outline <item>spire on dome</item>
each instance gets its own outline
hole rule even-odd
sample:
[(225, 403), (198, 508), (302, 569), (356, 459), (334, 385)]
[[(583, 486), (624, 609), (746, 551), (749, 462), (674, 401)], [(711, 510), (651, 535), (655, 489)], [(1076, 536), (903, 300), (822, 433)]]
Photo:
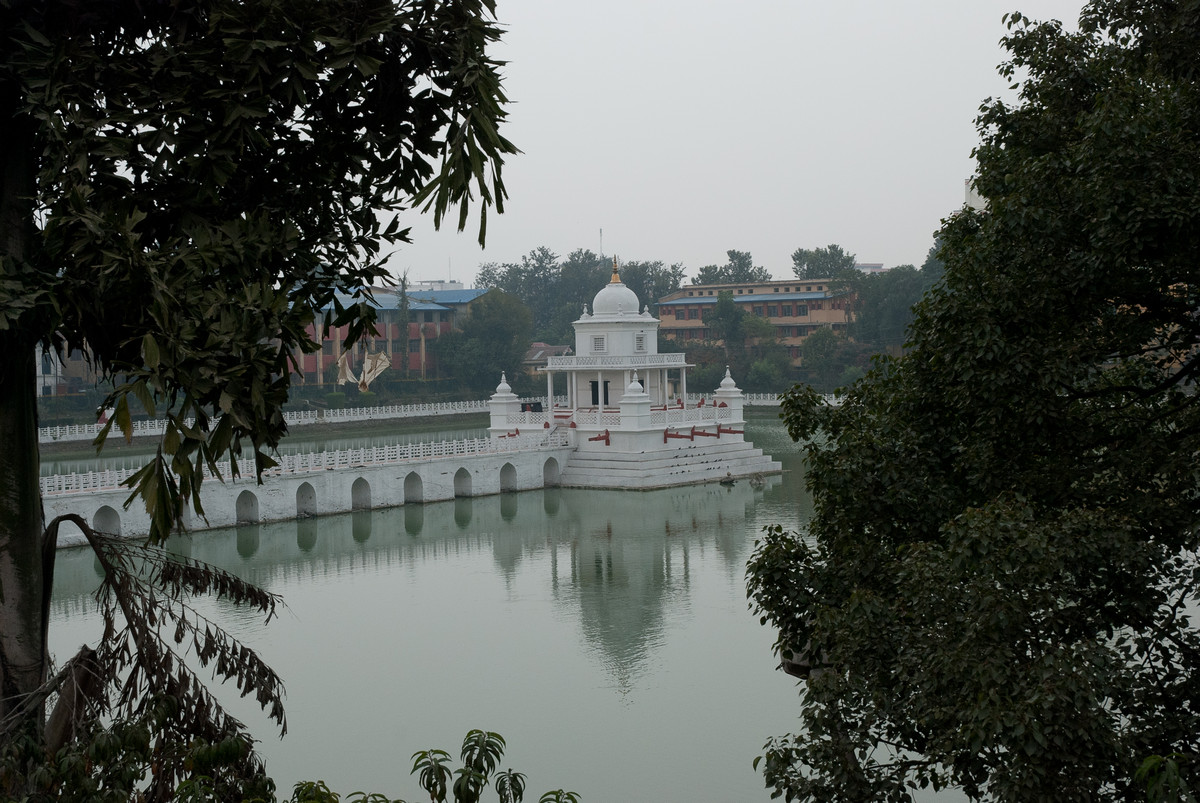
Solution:
[(621, 283), (617, 258), (614, 255), (613, 261), (613, 265), (612, 274), (610, 280), (610, 284), (615, 283)]

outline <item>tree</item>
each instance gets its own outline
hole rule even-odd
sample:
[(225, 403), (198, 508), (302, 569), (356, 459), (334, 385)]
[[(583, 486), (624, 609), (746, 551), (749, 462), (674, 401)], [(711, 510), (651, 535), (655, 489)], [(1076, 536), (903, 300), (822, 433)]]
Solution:
[(856, 256), (843, 250), (840, 245), (831, 244), (823, 248), (809, 249), (798, 248), (792, 255), (794, 273), (799, 279), (831, 279), (846, 271), (854, 269)]
[(705, 312), (703, 320), (711, 340), (721, 341), (725, 356), (726, 363), (730, 363), (735, 354), (739, 354), (744, 350), (746, 311), (737, 305), (730, 291), (720, 291), (713, 307)]
[(541, 328), (535, 327), (535, 338), (544, 342), (558, 344), (574, 344), (573, 322), (579, 319), (585, 304), (589, 304), (611, 276), (611, 260), (586, 249), (575, 249), (561, 262), (556, 284), (551, 295), (521, 299), (530, 307), (545, 307), (549, 313), (547, 324)]
[[(526, 304), (533, 313), (533, 329), (539, 338), (554, 342), (559, 340), (563, 316), (572, 316), (567, 319), (573, 321), (578, 317), (583, 301), (579, 301), (572, 310), (563, 311), (560, 296), (562, 277), (558, 255), (545, 246), (533, 249), (528, 255), (523, 256), (520, 263), (489, 263), (481, 266), (476, 281), (480, 288), (495, 288), (519, 299)], [(598, 272), (598, 260), (590, 267)], [(579, 257), (582, 252), (576, 251), (571, 257)]]
[(808, 373), (810, 382), (825, 392), (832, 390), (832, 378), (835, 371), (841, 368), (836, 359), (836, 355), (839, 337), (830, 327), (821, 327), (810, 333), (800, 343), (801, 367)]
[(490, 392), (498, 384), (501, 372), (505, 371), (514, 387), (521, 377), (521, 364), (531, 342), (532, 312), (517, 298), (494, 288), (472, 303), (469, 314), (461, 321), (461, 332), (452, 332), (437, 339), (439, 363), (446, 372), (459, 379), (463, 385), (477, 392)]
[(710, 265), (702, 267), (698, 273), (697, 284), (722, 284), (764, 282), (772, 281), (769, 270), (760, 266), (754, 266), (750, 252), (742, 252), (734, 250), (727, 251), (728, 262), (724, 266)]
[(630, 261), (620, 264), (620, 275), (623, 283), (635, 292), (644, 305), (650, 305), (652, 310), (656, 309), (658, 300), (682, 287), (686, 268), (681, 263), (674, 263), (668, 267), (662, 261)]
[[(410, 298), (408, 292), (408, 271), (406, 268), (401, 274), (398, 281), (399, 293), (398, 292), (397, 318), (400, 337), (398, 346), (401, 354), (401, 366), (402, 378), (407, 380), (409, 376), (409, 320)], [(422, 374), (424, 374), (424, 367), (422, 363)]]
[(925, 261), (930, 267), (917, 270), (913, 265), (901, 265), (876, 273), (863, 275), (854, 285), (855, 298), (854, 321), (851, 328), (852, 336), (860, 342), (870, 345), (879, 350), (903, 346), (907, 329), (913, 318), (912, 308), (942, 275), (941, 269), (932, 256)]
[[(516, 149), (497, 132), (506, 114), (498, 67), (486, 50), (499, 37), (492, 0), (445, 3), (381, 0), (350, 4), (210, 0), (157, 4), (116, 0), (99, 9), (75, 0), (0, 3), (0, 114), (5, 122), (5, 147), (0, 159), (0, 416), (0, 740), (43, 739), (41, 696), (47, 679), (46, 628), (54, 531), (44, 533), (40, 496), (33, 356), (35, 342), (58, 349), (86, 349), (102, 377), (117, 382), (103, 404), (115, 410), (110, 424), (128, 436), (134, 408), (166, 417), (166, 428), (154, 460), (133, 479), (133, 491), (151, 513), (154, 542), (172, 532), (189, 503), (200, 516), (201, 470), (250, 443), (254, 471), (263, 469), (285, 428), (281, 410), (299, 354), (317, 349), (306, 329), (332, 303), (325, 325), (349, 325), (351, 342), (373, 321), (364, 288), (386, 275), (379, 258), (381, 243), (406, 240), (396, 214), (413, 205), (432, 210), (437, 223), (456, 205), (461, 230), (477, 193), (481, 210), (504, 203), (501, 162)], [(337, 293), (349, 293), (356, 302), (343, 307)]]
[(1200, 236), (1200, 15), (1194, 3), (1097, 0), (1083, 9), (1078, 33), (1010, 14), (1005, 77), (1024, 76), (1016, 104), (990, 100), (980, 112), (977, 187), (987, 204), (952, 216), (940, 231), (944, 279), (918, 306), (905, 357), (880, 360), (838, 408), (827, 408), (799, 387), (784, 400), (784, 417), (794, 437), (805, 440), (816, 513), (803, 540), (776, 528), (762, 539), (749, 566), (749, 589), (764, 620), (779, 629), (777, 648), (794, 672), (806, 677), (802, 707), (805, 736), (771, 740), (764, 757), (768, 785), (792, 799), (906, 799), (910, 786), (956, 786), (971, 797), (995, 800), (1138, 800), (1170, 788), (1195, 790), (1200, 749), (1200, 632), (1188, 612), (1196, 610), (1200, 516), (1194, 459), (1200, 444), (1198, 251)]
[[(539, 247), (523, 258), (521, 263), (488, 263), (481, 266), (475, 282), (481, 287), (500, 289), (520, 299), (533, 311), (533, 335), (535, 339), (550, 343), (574, 343), (573, 323), (611, 277), (611, 259), (594, 253), (589, 249), (576, 249), (561, 261), (549, 248)], [(659, 298), (678, 289), (682, 283), (684, 267), (677, 264), (667, 268), (660, 262), (633, 262), (619, 265), (622, 282), (635, 291), (644, 304), (653, 304)]]

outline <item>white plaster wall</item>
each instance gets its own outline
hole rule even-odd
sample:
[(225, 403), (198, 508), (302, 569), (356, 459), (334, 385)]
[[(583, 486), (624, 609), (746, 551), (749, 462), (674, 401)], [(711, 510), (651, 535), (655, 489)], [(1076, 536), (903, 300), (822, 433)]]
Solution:
[[(316, 510), (321, 514), (347, 512), (352, 509), (352, 485), (360, 477), (369, 483), (372, 509), (404, 505), (404, 482), (409, 473), (416, 472), (422, 481), (422, 502), (454, 499), (454, 475), (463, 467), (471, 474), (471, 497), (500, 493), (500, 471), (507, 462), (515, 468), (515, 490), (529, 490), (543, 487), (543, 468), (548, 459), (555, 458), (561, 468), (572, 450), (569, 446), (526, 452), (494, 453), (438, 458), (420, 462), (363, 466), (345, 470), (265, 477), (262, 486), (252, 479), (221, 482), (210, 479), (203, 484), (202, 497), (207, 523), (191, 514), (184, 517), (187, 528), (196, 530), (236, 526), (236, 500), (243, 491), (250, 491), (258, 499), (259, 521), (286, 520), (297, 516), (297, 490), (306, 482), (314, 488)], [(47, 520), (68, 513), (75, 513), (94, 525), (97, 511), (106, 506), (115, 510), (120, 519), (121, 535), (144, 536), (149, 532), (149, 518), (139, 499), (127, 510), (122, 507), (129, 494), (127, 488), (44, 496), (44, 510)], [(60, 546), (82, 543), (82, 534), (69, 524), (60, 531)]]

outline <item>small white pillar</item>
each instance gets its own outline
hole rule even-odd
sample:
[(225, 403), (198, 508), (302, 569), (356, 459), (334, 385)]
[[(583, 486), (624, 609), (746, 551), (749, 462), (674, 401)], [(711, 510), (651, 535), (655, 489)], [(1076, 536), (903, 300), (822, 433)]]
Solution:
[(713, 393), (714, 403), (719, 407), (723, 402), (729, 410), (728, 422), (733, 423), (739, 423), (743, 421), (744, 407), (744, 397), (742, 392), (736, 385), (727, 366), (725, 375), (721, 382), (719, 388)]
[(631, 382), (626, 386), (620, 405), (620, 431), (639, 431), (649, 429), (651, 422), (651, 398), (644, 390), (638, 379), (637, 372), (633, 371)]
[(520, 401), (506, 381), (506, 375), (502, 372), (501, 380), (494, 393), (489, 400), (490, 416), (489, 434), (492, 439), (496, 439), (513, 431), (509, 423), (509, 415), (520, 413)]

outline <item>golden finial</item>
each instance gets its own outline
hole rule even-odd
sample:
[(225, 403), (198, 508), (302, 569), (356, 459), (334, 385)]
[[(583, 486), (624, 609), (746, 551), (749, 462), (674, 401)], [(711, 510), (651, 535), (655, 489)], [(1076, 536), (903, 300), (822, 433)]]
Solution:
[(616, 257), (614, 255), (613, 261), (613, 265), (612, 274), (610, 279), (610, 283), (620, 283), (621, 281), (619, 274), (618, 262)]

